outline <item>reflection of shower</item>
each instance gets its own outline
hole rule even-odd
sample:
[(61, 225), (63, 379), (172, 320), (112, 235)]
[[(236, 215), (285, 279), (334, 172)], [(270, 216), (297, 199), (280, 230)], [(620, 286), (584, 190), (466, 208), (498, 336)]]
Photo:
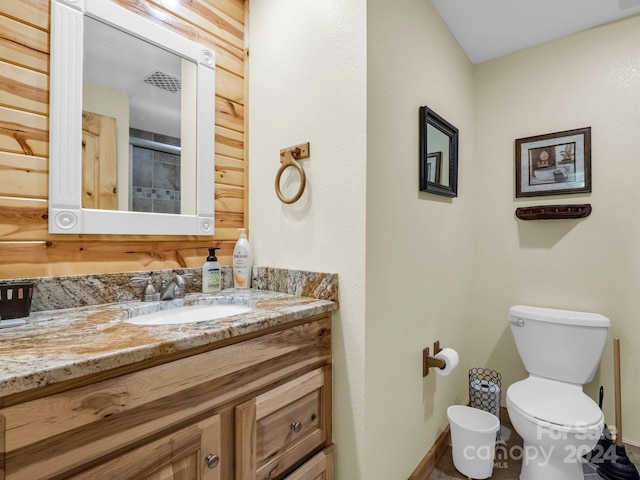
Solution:
[(137, 147), (146, 148), (156, 151), (179, 155), (181, 154), (181, 148), (179, 145), (179, 139), (175, 139), (178, 141), (178, 145), (173, 145), (159, 142), (151, 140), (147, 140), (142, 138), (130, 137), (130, 144)]
[(130, 211), (181, 214), (180, 169), (181, 154), (180, 139), (163, 135), (131, 129), (130, 136), (130, 149), (131, 167), (130, 182)]

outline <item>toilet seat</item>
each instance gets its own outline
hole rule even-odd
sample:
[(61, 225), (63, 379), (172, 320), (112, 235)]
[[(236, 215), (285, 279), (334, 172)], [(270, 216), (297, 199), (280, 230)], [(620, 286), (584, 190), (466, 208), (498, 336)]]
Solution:
[(553, 429), (571, 433), (581, 433), (601, 425), (604, 420), (603, 414), (595, 402), (585, 394), (579, 386), (533, 376), (513, 384), (507, 389), (507, 400), (519, 414), (530, 422)]

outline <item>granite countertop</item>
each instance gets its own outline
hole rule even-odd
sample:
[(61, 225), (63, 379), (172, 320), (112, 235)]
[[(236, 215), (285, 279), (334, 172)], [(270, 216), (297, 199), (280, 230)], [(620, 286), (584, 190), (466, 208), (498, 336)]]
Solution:
[[(337, 302), (264, 290), (249, 290), (229, 289), (215, 294), (189, 294), (182, 300), (147, 302), (134, 301), (36, 312), (28, 316), (26, 325), (0, 330), (0, 397), (11, 395), (123, 366), (209, 344), (335, 310)], [(125, 323), (126, 318), (167, 308), (210, 303), (233, 303), (254, 307), (250, 312), (217, 320), (186, 324), (142, 326)]]

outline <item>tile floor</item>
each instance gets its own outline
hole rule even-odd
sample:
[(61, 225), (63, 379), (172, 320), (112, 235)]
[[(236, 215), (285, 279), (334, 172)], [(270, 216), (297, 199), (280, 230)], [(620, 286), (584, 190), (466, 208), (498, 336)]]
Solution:
[[(506, 408), (501, 408), (501, 422), (500, 437), (505, 447), (496, 451), (492, 480), (518, 480), (521, 467), (521, 461), (512, 455), (508, 455), (508, 452), (521, 452), (523, 441), (514, 430), (509, 420)], [(453, 465), (451, 453), (451, 446), (446, 451), (427, 480), (467, 480), (467, 477), (458, 472)], [(601, 478), (596, 472), (596, 467), (586, 462), (583, 467), (584, 473), (584, 480), (601, 480)], [(640, 464), (640, 448), (636, 447), (627, 447), (627, 455), (636, 465)]]

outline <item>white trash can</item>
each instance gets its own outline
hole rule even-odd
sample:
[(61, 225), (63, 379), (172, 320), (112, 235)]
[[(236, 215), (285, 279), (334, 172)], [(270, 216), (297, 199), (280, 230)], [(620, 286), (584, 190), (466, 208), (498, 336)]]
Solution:
[(446, 410), (450, 426), (453, 462), (455, 467), (460, 473), (474, 479), (488, 479), (492, 474), (495, 452), (496, 434), (500, 427), (500, 422), (496, 416), (483, 410), (461, 405), (453, 405)]

